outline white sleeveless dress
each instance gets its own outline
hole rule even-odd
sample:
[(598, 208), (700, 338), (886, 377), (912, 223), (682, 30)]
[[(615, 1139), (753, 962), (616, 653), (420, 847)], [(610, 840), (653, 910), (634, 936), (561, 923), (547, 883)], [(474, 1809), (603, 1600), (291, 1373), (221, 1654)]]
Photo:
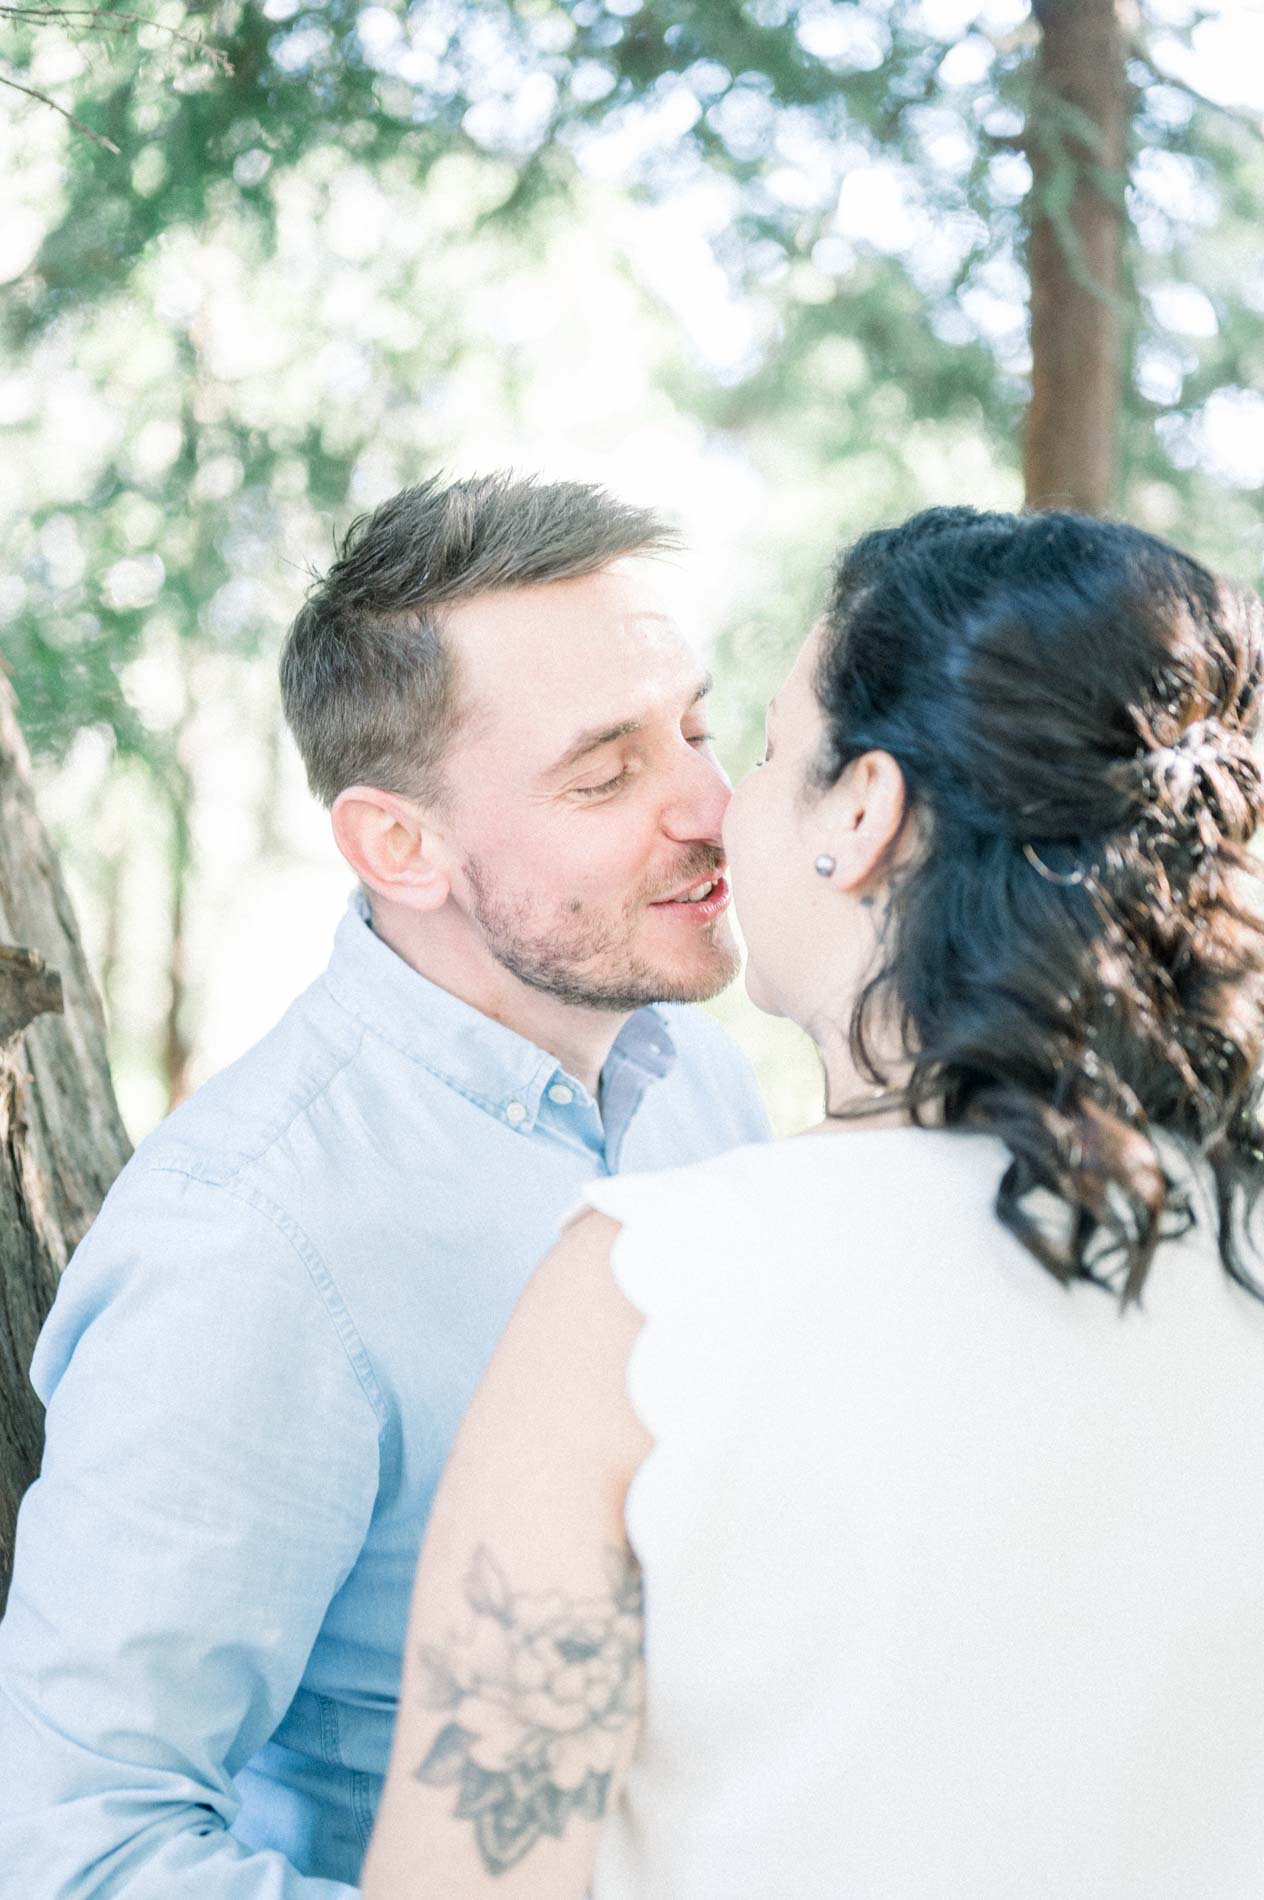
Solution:
[(615, 1275), (647, 1322), (633, 1351), (628, 1388), (656, 1445), (631, 1485), (627, 1527), (645, 1572), (648, 1697), (643, 1739), (601, 1845), (593, 1900), (1260, 1900), (1264, 1893), (1264, 1306), (1232, 1285), (1218, 1263), (1203, 1202), (1198, 1232), (1159, 1250), (1142, 1310), (1128, 1311), (1088, 1283), (1062, 1290), (1000, 1226), (991, 1208), (1007, 1154), (993, 1138), (897, 1129), (798, 1137), (679, 1170), (594, 1183), (585, 1198), (625, 1224), (615, 1246)]

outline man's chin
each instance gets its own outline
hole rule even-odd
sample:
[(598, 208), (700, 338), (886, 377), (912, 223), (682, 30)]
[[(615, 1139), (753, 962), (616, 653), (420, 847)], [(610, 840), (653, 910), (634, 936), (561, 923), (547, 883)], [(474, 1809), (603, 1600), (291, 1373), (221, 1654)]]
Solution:
[(528, 986), (575, 1007), (625, 1015), (656, 1003), (694, 1004), (709, 1001), (728, 988), (740, 972), (740, 957), (735, 945), (726, 942), (703, 965), (695, 956), (685, 968), (681, 959), (669, 965), (646, 962), (638, 966), (605, 973), (594, 967), (587, 970), (529, 969), (520, 962), (506, 965)]
[(731, 939), (723, 944), (714, 946), (715, 954), (704, 968), (678, 969), (664, 969), (661, 974), (661, 987), (654, 1001), (688, 1003), (702, 1003), (713, 999), (727, 989), (739, 976), (741, 964), (739, 951)]
[(607, 990), (596, 984), (590, 994), (591, 1006), (625, 1014), (656, 1004), (700, 1004), (712, 1000), (728, 989), (738, 975), (738, 964), (724, 966), (705, 975), (695, 972), (688, 974), (665, 971), (655, 974), (646, 973), (643, 980), (623, 988), (612, 984)]
[(504, 929), (498, 917), (480, 914), (485, 946), (495, 961), (526, 987), (572, 1007), (624, 1015), (657, 1002), (704, 1003), (727, 989), (740, 973), (741, 956), (726, 915), (707, 925), (690, 925), (686, 939), (665, 944), (657, 931), (650, 933), (651, 942), (637, 941), (634, 931), (622, 947), (610, 942), (584, 955), (580, 945), (569, 946), (550, 938), (525, 939)]

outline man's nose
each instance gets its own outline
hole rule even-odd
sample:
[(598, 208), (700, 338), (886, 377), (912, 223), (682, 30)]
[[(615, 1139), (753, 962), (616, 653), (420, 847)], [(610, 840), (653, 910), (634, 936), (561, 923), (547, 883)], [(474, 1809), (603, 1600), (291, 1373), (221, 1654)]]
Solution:
[(672, 797), (663, 813), (663, 826), (670, 836), (682, 842), (705, 840), (720, 842), (722, 821), (731, 797), (731, 785), (721, 765), (708, 748), (689, 751), (687, 763), (682, 763)]

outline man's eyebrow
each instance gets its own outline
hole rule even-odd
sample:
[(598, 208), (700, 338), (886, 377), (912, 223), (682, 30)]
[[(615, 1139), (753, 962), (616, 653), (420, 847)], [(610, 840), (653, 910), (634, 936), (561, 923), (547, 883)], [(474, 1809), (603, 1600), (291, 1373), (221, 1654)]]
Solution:
[[(643, 719), (630, 719), (613, 725), (587, 729), (579, 734), (563, 754), (539, 776), (543, 779), (553, 779), (572, 768), (590, 753), (609, 743), (631, 735), (642, 729)], [(714, 684), (713, 676), (708, 672), (696, 686), (688, 703), (690, 709), (709, 694)]]

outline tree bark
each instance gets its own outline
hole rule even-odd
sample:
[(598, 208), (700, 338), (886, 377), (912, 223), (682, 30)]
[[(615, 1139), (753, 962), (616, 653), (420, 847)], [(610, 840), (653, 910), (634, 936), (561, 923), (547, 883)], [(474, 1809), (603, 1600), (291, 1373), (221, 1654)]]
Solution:
[[(186, 908), (191, 852), (187, 806), (173, 800), (170, 812), (172, 832), (169, 851), (171, 911), (168, 962), (168, 1003), (164, 1022), (163, 1054), (168, 1113), (178, 1106), (188, 1093), (192, 1046), (185, 1028), (188, 981), (187, 967)], [(186, 796), (192, 793), (187, 777), (184, 781)]]
[(130, 1152), (109, 1074), (101, 1009), (84, 959), (72, 907), (54, 853), (36, 812), (27, 751), (15, 718), (11, 689), (0, 672), (0, 945), (0, 1060), (0, 1609), (7, 1593), (17, 1506), (39, 1466), (43, 1418), (27, 1377), (32, 1350), (64, 1267)]
[(1117, 0), (1033, 0), (1042, 35), (1025, 143), (1034, 178), (1029, 203), (1029, 245), (1032, 388), (1024, 438), (1024, 478), (1029, 508), (1065, 507), (1096, 514), (1108, 512), (1116, 491), (1123, 346), (1122, 269), (1128, 112), (1124, 33)]

